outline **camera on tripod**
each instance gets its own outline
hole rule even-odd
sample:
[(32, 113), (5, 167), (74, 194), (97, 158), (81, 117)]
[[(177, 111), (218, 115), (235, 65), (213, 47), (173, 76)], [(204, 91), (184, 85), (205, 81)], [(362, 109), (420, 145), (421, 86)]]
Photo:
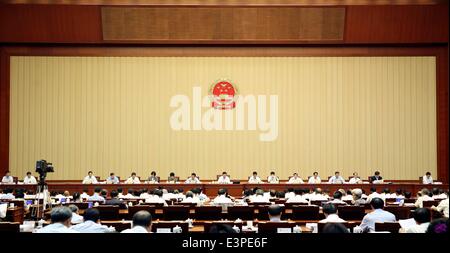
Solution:
[(54, 172), (54, 168), (53, 165), (45, 160), (40, 160), (36, 162), (36, 172), (39, 173), (39, 183), (41, 184), (45, 184), (45, 180), (48, 172)]

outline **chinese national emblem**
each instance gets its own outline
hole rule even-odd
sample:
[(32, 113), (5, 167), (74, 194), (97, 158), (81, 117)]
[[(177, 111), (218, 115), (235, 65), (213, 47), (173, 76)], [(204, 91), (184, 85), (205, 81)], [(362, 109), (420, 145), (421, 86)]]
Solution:
[(212, 94), (212, 106), (213, 108), (222, 110), (233, 109), (236, 107), (237, 89), (230, 81), (226, 80), (219, 80), (212, 85), (210, 91), (211, 96)]

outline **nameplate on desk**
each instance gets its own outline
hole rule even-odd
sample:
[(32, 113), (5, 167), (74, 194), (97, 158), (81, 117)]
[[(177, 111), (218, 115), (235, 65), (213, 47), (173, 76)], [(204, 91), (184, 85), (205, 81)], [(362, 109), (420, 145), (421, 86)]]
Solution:
[(172, 233), (171, 228), (157, 228), (156, 233)]
[(277, 233), (292, 233), (292, 228), (277, 228)]

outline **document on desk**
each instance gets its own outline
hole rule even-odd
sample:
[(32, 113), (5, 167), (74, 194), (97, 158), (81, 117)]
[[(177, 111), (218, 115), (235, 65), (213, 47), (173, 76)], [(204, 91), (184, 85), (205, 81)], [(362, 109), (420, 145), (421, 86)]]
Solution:
[(403, 219), (403, 220), (401, 219), (398, 221), (401, 227), (402, 228), (406, 229), (410, 227), (415, 226), (416, 224), (415, 220), (412, 218), (408, 219)]

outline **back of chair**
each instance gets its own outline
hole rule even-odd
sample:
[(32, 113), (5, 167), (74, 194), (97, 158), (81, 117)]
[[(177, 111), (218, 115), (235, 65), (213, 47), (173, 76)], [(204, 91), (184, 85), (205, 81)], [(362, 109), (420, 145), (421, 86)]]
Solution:
[(402, 219), (409, 219), (411, 215), (411, 209), (410, 207), (398, 206), (388, 206), (384, 207), (384, 210), (389, 212), (395, 215), (397, 220)]
[(242, 220), (253, 220), (254, 216), (254, 211), (255, 207), (251, 206), (229, 206), (227, 210), (228, 215), (228, 219), (233, 220), (238, 219), (238, 218)]
[(18, 222), (0, 222), (0, 232), (6, 232), (15, 233), (19, 233), (20, 231), (20, 223)]
[(211, 227), (215, 225), (227, 225), (231, 227), (237, 226), (241, 232), (242, 230), (243, 223), (241, 222), (228, 221), (212, 221), (210, 222), (205, 222), (204, 225), (204, 233), (210, 233)]
[(117, 206), (105, 205), (101, 205), (97, 207), (94, 207), (99, 210), (100, 214), (100, 220), (118, 220), (119, 218), (119, 207)]
[(138, 205), (134, 206), (130, 206), (128, 209), (128, 213), (127, 218), (131, 221), (134, 215), (134, 214), (142, 210), (147, 211), (151, 214), (153, 219), (157, 218), (156, 217), (155, 213), (157, 208), (156, 206), (142, 205)]
[(186, 206), (170, 206), (168, 207), (164, 207), (163, 212), (163, 216), (164, 220), (168, 221), (177, 220), (185, 220), (189, 218), (190, 207)]
[(195, 216), (194, 214), (195, 219), (200, 220), (220, 220), (222, 217), (222, 207), (220, 206), (197, 206), (199, 207), (195, 207)]
[(339, 217), (345, 220), (362, 220), (365, 214), (365, 210), (364, 206), (339, 206), (338, 209), (338, 213)]
[(325, 200), (312, 200), (310, 201), (311, 205), (322, 206), (323, 204), (324, 203), (328, 201)]
[(323, 229), (326, 226), (324, 225), (331, 224), (342, 224), (348, 228), (350, 228), (350, 231), (352, 231), (350, 226), (348, 222), (320, 222), (316, 224), (318, 224), (318, 233), (322, 233)]
[(77, 206), (80, 210), (83, 210), (88, 208), (89, 204), (88, 202), (69, 202), (71, 203), (66, 203), (63, 205), (70, 206), (68, 205), (73, 205)]
[(101, 221), (101, 224), (109, 227), (110, 226), (114, 227), (117, 232), (120, 232), (124, 230), (132, 228), (131, 227), (132, 222), (115, 221)]
[(437, 206), (439, 205), (439, 201), (435, 200), (432, 200), (428, 201), (423, 201), (423, 207), (428, 207)]
[(292, 229), (296, 225), (295, 223), (285, 222), (262, 222), (258, 223), (258, 233), (277, 233), (278, 228), (290, 228)]
[(318, 220), (319, 218), (319, 207), (317, 206), (293, 206), (292, 209), (292, 219), (297, 220)]
[(294, 205), (295, 206), (307, 206), (308, 204), (309, 203), (304, 203), (300, 202), (296, 203), (293, 202), (287, 203), (288, 202), (284, 203), (285, 208), (290, 209), (292, 209)]
[(405, 203), (415, 203), (416, 201), (416, 199), (411, 199), (413, 198), (407, 199), (405, 197), (404, 202)]
[(398, 233), (400, 228), (401, 228), (400, 224), (397, 222), (383, 222), (385, 223), (376, 222), (375, 225), (375, 231), (377, 232), (384, 231), (388, 231), (392, 233)]
[(152, 223), (152, 232), (157, 232), (157, 229), (160, 228), (170, 228), (172, 232), (173, 230), (173, 228), (177, 226), (181, 228), (182, 229), (182, 233), (184, 234), (189, 232), (189, 225), (187, 222), (181, 221), (158, 221), (160, 222), (156, 222)]
[(269, 216), (268, 212), (269, 206), (265, 205), (267, 206), (258, 206), (257, 209), (258, 211), (255, 218), (259, 220), (269, 220)]

